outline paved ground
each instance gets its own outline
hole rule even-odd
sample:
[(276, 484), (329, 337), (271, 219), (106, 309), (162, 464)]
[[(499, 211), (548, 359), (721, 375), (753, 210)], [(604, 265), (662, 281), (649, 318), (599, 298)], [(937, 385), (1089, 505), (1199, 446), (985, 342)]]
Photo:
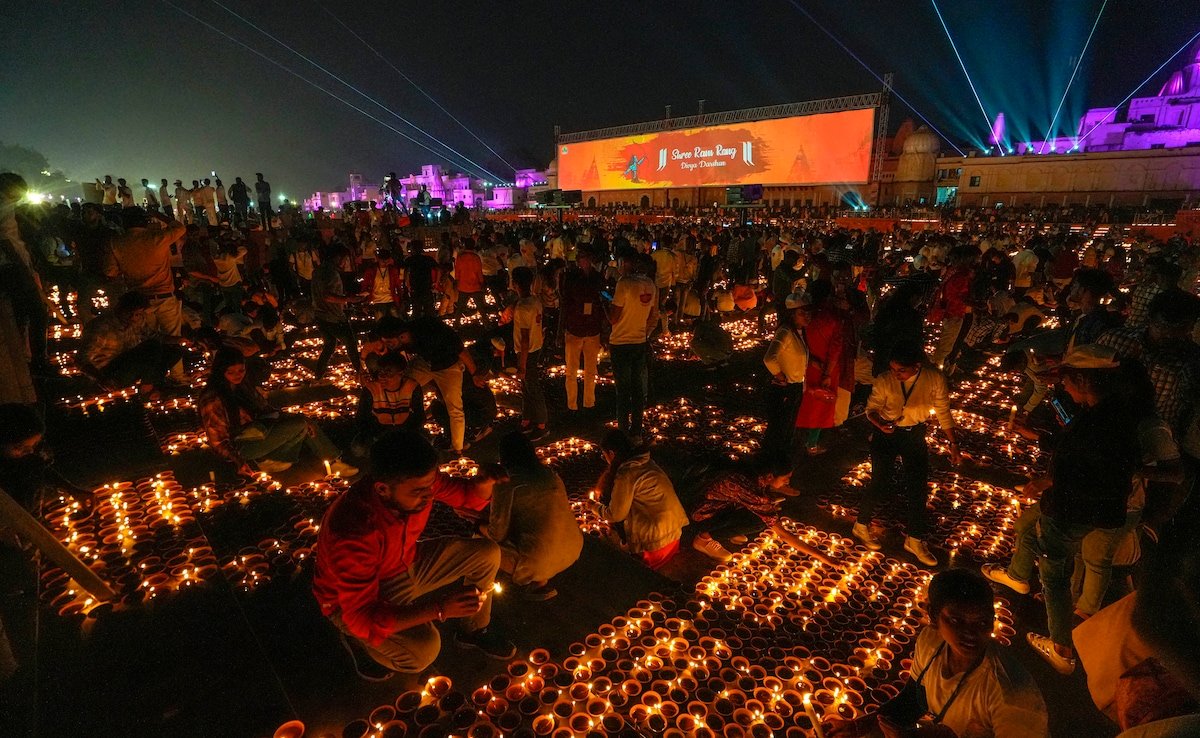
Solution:
[[(320, 615), (310, 595), (308, 565), (287, 556), (270, 562), (270, 580), (242, 592), (245, 571), (226, 564), (261, 540), (273, 537), (300, 512), (318, 510), (327, 502), (320, 493), (289, 499), (265, 492), (247, 504), (231, 503), (197, 517), (194, 540), (206, 539), (224, 573), (206, 577), (201, 585), (87, 617), (59, 615), (49, 602), (37, 606), (37, 581), (18, 555), (0, 559), (4, 583), (30, 593), (0, 599), (6, 627), (23, 668), (2, 693), (0, 734), (51, 736), (269, 736), (284, 720), (303, 719), (311, 735), (342, 735), (342, 726), (417, 685), (415, 678), (371, 684), (358, 680), (332, 629)], [(493, 618), (525, 653), (545, 647), (557, 661), (566, 657), (568, 648), (654, 591), (686, 599), (713, 563), (688, 548), (660, 574), (649, 571), (601, 539), (589, 536), (580, 562), (554, 582), (561, 595), (548, 603), (528, 603), (500, 595)], [(88, 485), (141, 478), (172, 468), (185, 491), (207, 482), (211, 459), (204, 450), (163, 457), (154, 434), (170, 424), (168, 416), (148, 414), (135, 405), (114, 404), (103, 414), (52, 409), (50, 437), (64, 471)], [(755, 385), (760, 350), (739, 354), (729, 365), (711, 372), (694, 363), (668, 362), (654, 368), (653, 402), (676, 403), (681, 398), (722, 409), (729, 424), (720, 426), (717, 439), (679, 438), (679, 428), (667, 428), (655, 454), (673, 476), (680, 479), (691, 465), (714, 457), (724, 441), (736, 435), (732, 419), (761, 412)], [(824, 456), (799, 458), (792, 483), (802, 494), (786, 503), (785, 512), (797, 521), (846, 536), (850, 524), (828, 512), (846, 471), (866, 458), (861, 419), (831, 438), (832, 451)], [(1090, 706), (1081, 672), (1069, 679), (1059, 678), (1033, 656), (1019, 635), (1025, 628), (1045, 628), (1036, 601), (1013, 602), (1018, 635), (1012, 647), (1033, 672), (1047, 696), (1054, 736), (1114, 735), (1116, 731)], [(505, 665), (454, 647), (448, 633), (436, 669), (468, 694)], [(610, 415), (611, 388), (603, 388), (595, 417), (552, 423), (555, 433), (542, 444), (568, 435), (596, 441)], [(571, 489), (584, 488), (598, 467), (593, 457), (564, 462), (560, 470)], [(1013, 484), (1016, 477), (994, 466), (964, 468), (963, 476), (999, 484)], [(284, 474), (282, 481), (293, 486), (324, 474), (314, 462)], [(322, 422), (336, 441), (348, 442), (348, 420)], [(479, 461), (493, 460), (496, 434), (471, 452)], [(327, 388), (307, 388), (288, 403), (339, 394)], [(898, 536), (891, 535), (884, 552), (905, 561)], [(561, 385), (548, 383), (551, 407), (563, 407)]]

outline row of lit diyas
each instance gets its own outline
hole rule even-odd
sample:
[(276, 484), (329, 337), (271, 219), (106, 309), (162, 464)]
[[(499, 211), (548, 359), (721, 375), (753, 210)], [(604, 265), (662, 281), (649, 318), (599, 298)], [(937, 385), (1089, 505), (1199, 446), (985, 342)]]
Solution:
[[(131, 605), (155, 599), (168, 593), (194, 586), (217, 572), (216, 560), (210, 546), (198, 527), (192, 499), (169, 471), (136, 482), (114, 482), (94, 490), (95, 509), (91, 517), (79, 521), (79, 504), (61, 496), (44, 511), (48, 526), (69, 550), (110, 584), (120, 597), (118, 604)], [(88, 614), (95, 603), (78, 589), (65, 573), (57, 569), (50, 569), (43, 573), (42, 597), (62, 616)]]
[[(562, 381), (566, 374), (565, 364), (557, 364), (546, 368), (546, 376), (552, 379)], [(598, 373), (595, 380), (597, 385), (610, 385), (614, 384), (614, 379), (611, 374)], [(576, 373), (577, 380), (581, 381), (583, 379), (584, 369), (579, 369)]]
[(657, 405), (647, 410), (644, 421), (647, 432), (656, 442), (672, 441), (698, 452), (710, 451), (726, 455), (732, 460), (743, 459), (756, 453), (760, 445), (760, 440), (766, 428), (766, 423), (753, 416), (739, 416), (730, 420), (726, 418), (724, 410), (716, 405), (697, 406), (685, 397), (671, 403)]
[[(691, 594), (676, 598), (654, 593), (570, 647), (567, 657), (557, 662), (546, 649), (535, 649), (468, 694), (455, 690), (450, 678), (437, 676), (343, 727), (347, 738), (546, 736), (560, 738), (624, 735), (661, 735), (676, 738), (823, 736), (830, 720), (871, 713), (898, 692), (908, 677), (912, 644), (926, 620), (922, 603), (929, 573), (867, 550), (849, 540), (785, 520), (791, 531), (840, 560), (842, 565), (834, 571), (792, 549), (769, 532), (700, 581)], [(1006, 601), (998, 600), (994, 639), (1005, 644), (1014, 633)], [(304, 727), (297, 720), (280, 727), (277, 737), (298, 736)]]
[[(1006, 560), (1014, 547), (1013, 526), (1023, 507), (1031, 503), (1013, 490), (964, 477), (954, 472), (932, 470), (927, 508), (934, 530), (929, 542), (948, 550), (952, 563), (960, 558), (982, 563)], [(842, 486), (827, 494), (821, 493), (817, 499), (819, 506), (841, 519), (856, 519), (859, 501), (865, 488), (870, 482), (870, 462), (862, 462), (848, 471), (842, 479)], [(905, 502), (898, 497), (890, 497), (877, 510), (875, 517), (891, 527), (903, 526)]]
[(70, 339), (79, 339), (82, 335), (82, 325), (79, 323), (74, 323), (64, 324), (56, 322), (50, 326), (49, 333), (49, 337), (51, 341), (60, 341)]
[[(721, 328), (730, 334), (735, 352), (742, 352), (761, 347), (770, 341), (775, 331), (776, 318), (773, 314), (766, 317), (761, 328), (757, 317), (748, 317), (722, 323)], [(666, 334), (661, 334), (654, 339), (654, 351), (657, 358), (667, 361), (694, 361), (699, 359), (691, 349), (693, 335), (691, 331), (684, 330)]]
[[(563, 461), (583, 455), (593, 453), (597, 450), (597, 446), (592, 442), (576, 437), (567, 437), (536, 448), (535, 452), (539, 459), (553, 467)], [(444, 464), (439, 468), (442, 473), (458, 478), (468, 479), (477, 476), (480, 470), (479, 462), (467, 457), (460, 457)]]
[(121, 389), (89, 396), (78, 395), (62, 399), (59, 404), (67, 409), (78, 410), (86, 416), (94, 412), (104, 412), (106, 406), (112, 406), (116, 404), (128, 402), (138, 397), (138, 389), (132, 386)]
[[(955, 438), (964, 457), (982, 466), (998, 468), (1016, 474), (1028, 476), (1040, 470), (1048, 459), (1039, 446), (1013, 431), (1000, 421), (992, 420), (976, 414), (955, 409), (952, 413), (956, 425)], [(944, 455), (949, 455), (949, 446), (943, 434), (930, 432), (928, 441), (935, 452)]]
[(203, 431), (182, 431), (168, 434), (161, 437), (161, 448), (164, 453), (170, 455), (178, 455), (185, 452), (209, 448), (207, 434)]
[(955, 408), (998, 420), (1012, 420), (1014, 399), (1020, 391), (1024, 375), (1002, 372), (999, 367), (1000, 356), (992, 356), (969, 377), (954, 382), (950, 392), (951, 405)]
[[(47, 298), (58, 307), (63, 316), (71, 320), (77, 320), (80, 316), (77, 306), (78, 298), (78, 292), (71, 290), (64, 292), (60, 285), (54, 284), (49, 287)], [(109, 308), (110, 300), (105, 290), (97, 289), (91, 299), (93, 312)], [(79, 337), (77, 333), (72, 337)]]
[(283, 407), (281, 412), (303, 415), (312, 419), (323, 420), (334, 420), (352, 416), (356, 413), (359, 402), (358, 394), (343, 394), (331, 398)]
[[(276, 576), (292, 575), (311, 554), (320, 519), (331, 500), (349, 485), (337, 475), (286, 488), (263, 473), (236, 485), (203, 484), (186, 492), (170, 471), (137, 481), (108, 483), (94, 491), (95, 510), (92, 516), (81, 519), (79, 503), (62, 496), (42, 510), (47, 526), (73, 553), (108, 582), (120, 596), (115, 605), (136, 605), (201, 583), (218, 573), (218, 562), (208, 535), (214, 528), (226, 538), (240, 526), (223, 526), (213, 513), (223, 507), (244, 508), (261, 496), (281, 495), (288, 499), (288, 518), (255, 545), (238, 548), (235, 553), (224, 557), (220, 569), (234, 586), (244, 590), (252, 589)], [(63, 572), (52, 567), (43, 573), (43, 597), (59, 614), (66, 616), (88, 614), (94, 604)]]

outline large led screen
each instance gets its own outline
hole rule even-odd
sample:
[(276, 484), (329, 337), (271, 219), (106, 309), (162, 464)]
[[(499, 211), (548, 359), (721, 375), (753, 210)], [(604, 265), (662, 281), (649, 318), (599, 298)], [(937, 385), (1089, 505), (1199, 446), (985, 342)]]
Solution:
[(607, 190), (736, 185), (740, 184), (795, 185), (864, 183), (868, 180), (874, 123), (873, 108), (744, 123), (679, 130), (636, 136), (562, 144), (558, 148), (558, 186), (565, 190)]

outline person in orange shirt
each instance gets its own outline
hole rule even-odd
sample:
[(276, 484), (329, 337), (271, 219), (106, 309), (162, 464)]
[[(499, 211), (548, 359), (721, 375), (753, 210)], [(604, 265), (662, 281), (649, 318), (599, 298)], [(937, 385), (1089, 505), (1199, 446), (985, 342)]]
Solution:
[(468, 303), (473, 301), (475, 314), (484, 312), (487, 305), (484, 299), (484, 280), (482, 259), (476, 250), (472, 238), (463, 239), (462, 247), (454, 261), (454, 272), (458, 294), (456, 310), (460, 320), (467, 314)]
[[(111, 274), (113, 269), (122, 276), (129, 291), (136, 291), (145, 296), (150, 304), (147, 320), (147, 328), (167, 336), (180, 336), (182, 323), (182, 304), (176, 295), (171, 262), (171, 246), (186, 237), (186, 227), (158, 212), (148, 212), (141, 207), (123, 208), (122, 215), (123, 233), (111, 237), (108, 258), (111, 263), (104, 271)], [(171, 368), (171, 378), (178, 382), (184, 382), (184, 367), (181, 360)]]

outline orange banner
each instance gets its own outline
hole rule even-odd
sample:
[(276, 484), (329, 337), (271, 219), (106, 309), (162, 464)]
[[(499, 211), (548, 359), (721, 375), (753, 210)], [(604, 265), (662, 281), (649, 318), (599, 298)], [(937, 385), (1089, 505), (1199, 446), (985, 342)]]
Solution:
[(565, 190), (605, 190), (734, 185), (742, 184), (797, 185), (866, 183), (868, 179), (874, 123), (874, 108), (691, 129), (559, 145), (557, 160), (558, 186)]

